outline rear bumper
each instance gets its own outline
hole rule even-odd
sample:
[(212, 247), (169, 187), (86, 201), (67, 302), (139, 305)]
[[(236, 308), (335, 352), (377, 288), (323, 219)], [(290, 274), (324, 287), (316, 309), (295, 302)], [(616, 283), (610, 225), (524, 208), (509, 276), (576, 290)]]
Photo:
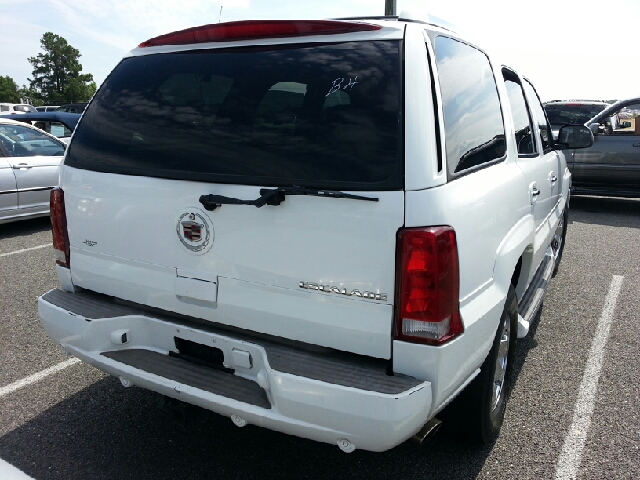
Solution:
[[(105, 372), (123, 378), (132, 384), (232, 417), (237, 424), (245, 422), (296, 436), (344, 446), (344, 440), (356, 448), (374, 451), (384, 451), (401, 443), (416, 433), (428, 419), (432, 400), (431, 383), (412, 378), (386, 375), (380, 360), (328, 351), (311, 352), (240, 332), (224, 330), (196, 319), (171, 317), (139, 309), (134, 305), (121, 305), (104, 296), (86, 293), (69, 293), (53, 290), (38, 299), (39, 317), (48, 335), (73, 355)], [(218, 348), (224, 352), (224, 366), (235, 370), (234, 375), (168, 356), (169, 351), (176, 351), (175, 337)], [(128, 343), (121, 344), (123, 332)]]

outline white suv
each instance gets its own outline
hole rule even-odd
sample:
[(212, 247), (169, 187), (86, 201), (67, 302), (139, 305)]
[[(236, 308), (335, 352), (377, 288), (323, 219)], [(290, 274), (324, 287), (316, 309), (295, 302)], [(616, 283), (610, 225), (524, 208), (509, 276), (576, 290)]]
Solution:
[[(466, 387), (473, 431), (480, 440), (493, 441), (503, 420), (516, 337), (525, 334), (563, 249), (570, 178), (562, 152), (556, 151), (542, 107), (531, 84), (509, 68), (494, 65), (483, 51), (451, 31), (432, 24), (388, 18), (342, 21), (254, 21), (207, 25), (145, 41), (115, 68), (85, 111), (61, 167), (60, 188), (52, 193), (53, 232), (61, 290), (52, 290), (38, 299), (42, 326), (67, 352), (119, 378), (124, 386), (134, 385), (229, 416), (238, 427), (248, 423), (337, 445), (343, 450), (384, 451), (417, 434), (422, 439), (438, 425), (437, 414)], [(573, 148), (588, 145), (593, 136), (586, 127), (565, 127), (559, 137)]]
[(7, 115), (29, 113), (38, 111), (32, 105), (24, 104), (0, 103), (0, 115)]

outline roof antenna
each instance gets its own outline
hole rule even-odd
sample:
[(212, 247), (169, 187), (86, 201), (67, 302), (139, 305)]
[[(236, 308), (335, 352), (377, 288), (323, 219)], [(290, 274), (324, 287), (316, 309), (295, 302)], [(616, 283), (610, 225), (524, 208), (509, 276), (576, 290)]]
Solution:
[(222, 4), (220, 9), (219, 16), (219, 22), (217, 23), (221, 23), (221, 16), (223, 8), (223, 6)]
[(385, 0), (385, 16), (396, 16), (397, 14), (397, 0)]

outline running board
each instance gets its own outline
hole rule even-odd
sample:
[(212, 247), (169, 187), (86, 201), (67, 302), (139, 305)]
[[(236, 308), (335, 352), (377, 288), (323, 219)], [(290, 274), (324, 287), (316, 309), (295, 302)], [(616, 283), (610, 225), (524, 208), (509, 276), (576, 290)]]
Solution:
[(519, 313), (518, 318), (518, 338), (524, 338), (528, 333), (529, 327), (540, 307), (542, 303), (543, 297), (549, 282), (552, 277), (555, 264), (555, 260), (550, 248), (537, 270), (527, 289), (519, 303), (518, 308)]

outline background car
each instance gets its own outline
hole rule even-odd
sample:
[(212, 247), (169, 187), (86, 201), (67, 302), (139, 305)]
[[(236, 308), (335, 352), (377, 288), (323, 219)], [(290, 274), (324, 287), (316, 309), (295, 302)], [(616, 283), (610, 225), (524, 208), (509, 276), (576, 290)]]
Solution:
[(20, 114), (30, 112), (37, 112), (36, 108), (31, 105), (25, 104), (0, 103), (0, 115), (5, 115)]
[(594, 143), (590, 148), (573, 151), (567, 158), (568, 165), (573, 175), (572, 193), (583, 194), (628, 197), (640, 197), (640, 96), (613, 104), (585, 122), (594, 135)]
[(36, 107), (36, 110), (39, 112), (44, 112), (55, 111), (55, 110), (60, 107), (58, 106), (46, 105), (48, 106), (40, 106)]
[(31, 125), (6, 118), (0, 117), (0, 193), (0, 223), (48, 215), (50, 190), (58, 185), (58, 170), (66, 148), (65, 144), (55, 137)]
[(563, 125), (582, 125), (595, 116), (611, 104), (599, 101), (553, 101), (543, 104), (549, 121), (551, 125), (553, 137), (557, 139), (559, 129)]
[(67, 104), (60, 106), (55, 109), (55, 111), (59, 112), (82, 113), (86, 107), (88, 103), (74, 103), (72, 104)]
[(53, 111), (46, 112), (26, 113), (15, 119), (24, 122), (33, 122), (35, 126), (48, 133), (55, 136), (64, 142), (69, 143), (72, 134), (81, 116), (81, 113), (72, 113)]

